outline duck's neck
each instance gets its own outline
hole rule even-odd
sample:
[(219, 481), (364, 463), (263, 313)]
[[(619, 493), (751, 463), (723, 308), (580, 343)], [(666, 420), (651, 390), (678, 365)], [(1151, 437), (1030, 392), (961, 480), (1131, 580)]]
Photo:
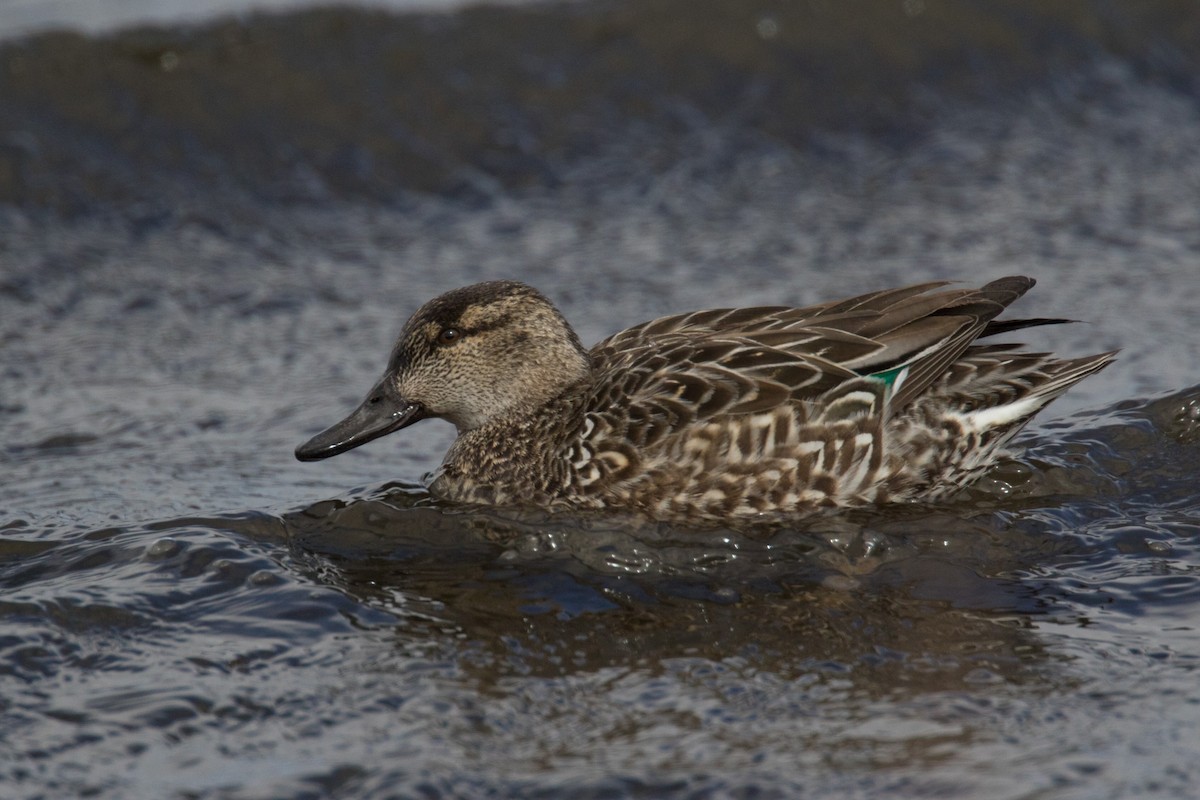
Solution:
[(503, 505), (528, 504), (535, 496), (544, 498), (565, 482), (566, 462), (563, 455), (565, 445), (581, 428), (589, 376), (571, 384), (554, 397), (538, 406), (519, 409), (460, 434), (448, 451), (430, 490), (437, 496), (461, 502), (477, 502)]

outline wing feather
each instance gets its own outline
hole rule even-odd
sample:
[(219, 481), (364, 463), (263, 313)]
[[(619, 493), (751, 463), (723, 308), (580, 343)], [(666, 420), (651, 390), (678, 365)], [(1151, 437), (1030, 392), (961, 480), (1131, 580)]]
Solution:
[[(971, 346), (981, 336), (1021, 328), (992, 320), (1033, 285), (1032, 279), (1011, 276), (975, 289), (945, 288), (946, 282), (930, 282), (803, 308), (777, 306), (706, 310), (660, 318), (622, 331), (594, 346), (591, 355), (597, 371), (594, 395), (588, 400), (588, 413), (596, 418), (591, 435), (639, 443), (657, 442), (726, 416), (755, 414), (786, 406), (796, 406), (798, 418), (810, 416), (834, 404), (848, 413), (894, 414), (927, 391), (936, 381), (986, 368), (991, 360), (1005, 358), (1007, 346)], [(860, 387), (883, 382), (870, 376), (897, 369), (904, 370), (885, 406), (883, 389), (875, 399)], [(966, 364), (959, 361), (969, 349), (973, 356)]]

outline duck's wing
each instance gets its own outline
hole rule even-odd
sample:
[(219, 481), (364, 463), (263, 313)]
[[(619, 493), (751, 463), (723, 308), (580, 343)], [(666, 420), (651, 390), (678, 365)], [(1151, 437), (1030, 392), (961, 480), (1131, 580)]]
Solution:
[[(951, 284), (947, 281), (929, 282), (893, 289), (872, 292), (845, 299), (803, 307), (775, 306), (720, 308), (689, 312), (658, 318), (621, 331), (596, 345), (620, 348), (663, 334), (689, 332), (720, 332), (733, 333), (751, 331), (786, 330), (816, 326), (834, 327), (856, 332), (869, 337), (883, 333), (903, 320), (932, 313), (970, 297), (985, 296), (1003, 308), (1031, 289), (1035, 282), (1031, 277), (1011, 276), (993, 282), (980, 289), (956, 289), (939, 292), (933, 291)], [(1005, 324), (1005, 330), (1037, 324), (1065, 322), (1061, 319), (1014, 320)]]
[(1056, 321), (1039, 319), (992, 323), (996, 316), (1035, 284), (1031, 278), (1009, 276), (976, 289), (945, 289), (945, 283), (930, 283), (877, 292), (805, 308), (770, 307), (709, 310), (661, 318), (620, 332), (592, 348), (602, 394), (597, 403), (628, 404), (631, 411), (686, 422), (727, 414), (748, 413), (794, 402), (821, 402), (830, 391), (861, 377), (874, 377), (887, 384), (890, 410), (900, 410), (936, 381), (979, 336)]
[[(671, 452), (704, 441), (707, 423), (736, 423), (721, 427), (758, 440), (774, 435), (750, 418), (757, 416), (763, 421), (779, 414), (790, 430), (812, 415), (806, 401), (814, 411), (837, 401), (832, 397), (841, 389), (869, 381), (852, 370), (820, 356), (804, 352), (804, 342), (829, 339), (820, 333), (801, 334), (795, 331), (765, 331), (738, 335), (694, 331), (656, 334), (636, 341), (627, 339), (619, 350), (602, 346), (593, 349), (595, 372), (592, 393), (585, 401), (582, 428), (565, 454), (580, 488), (594, 492), (645, 473), (647, 460), (661, 471)], [(864, 407), (845, 411), (846, 415), (875, 416), (882, 404), (883, 384), (849, 400)], [(757, 446), (748, 440), (743, 449), (749, 453)], [(857, 340), (840, 343), (844, 349), (856, 344)]]
[(635, 347), (652, 338), (675, 333), (733, 333), (751, 331), (785, 330), (808, 327), (822, 321), (835, 323), (844, 321), (850, 327), (878, 317), (881, 311), (928, 291), (945, 286), (948, 282), (931, 282), (898, 289), (878, 291), (843, 300), (804, 307), (776, 306), (717, 308), (666, 316), (630, 327), (598, 343), (595, 348), (621, 349)]
[[(588, 409), (613, 412), (663, 425), (665, 430), (678, 429), (723, 415), (751, 414), (803, 401), (815, 401), (830, 390), (860, 375), (821, 354), (804, 348), (830, 339), (821, 333), (766, 331), (734, 335), (715, 333), (683, 333), (656, 335), (636, 346), (617, 350), (593, 350), (597, 368), (594, 393)], [(856, 339), (839, 342), (844, 354), (856, 346), (861, 349), (872, 345), (859, 343)]]

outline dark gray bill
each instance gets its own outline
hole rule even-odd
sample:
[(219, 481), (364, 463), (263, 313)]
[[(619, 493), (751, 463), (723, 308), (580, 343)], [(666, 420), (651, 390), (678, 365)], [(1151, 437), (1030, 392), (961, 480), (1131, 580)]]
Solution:
[(394, 388), (393, 381), (386, 376), (371, 391), (363, 402), (346, 418), (318, 434), (295, 450), (295, 456), (302, 461), (314, 461), (334, 456), (407, 426), (423, 418), (424, 410), (421, 405), (404, 399)]

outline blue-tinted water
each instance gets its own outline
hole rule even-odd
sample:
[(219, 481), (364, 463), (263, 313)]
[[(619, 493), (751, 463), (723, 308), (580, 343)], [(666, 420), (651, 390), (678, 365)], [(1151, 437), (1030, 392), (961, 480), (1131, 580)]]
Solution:
[[(691, 12), (669, 4), (593, 4), (412, 18), (341, 9), (86, 38), (59, 34), (12, 42), (0, 50), (0, 715), (0, 772), (6, 797), (964, 797), (997, 798), (1191, 797), (1197, 780), (1200, 522), (1200, 398), (1195, 355), (1200, 303), (1200, 124), (1191, 5), (894, 4), (763, 8), (730, 2)], [(520, 277), (552, 296), (587, 342), (659, 314), (717, 304), (806, 303), (928, 278), (978, 281), (1017, 271), (1040, 279), (1020, 313), (1087, 321), (1028, 332), (1031, 344), (1077, 355), (1121, 347), (1120, 361), (1055, 403), (1023, 439), (1025, 452), (952, 504), (820, 516), (765, 530), (690, 531), (609, 515), (569, 516), (438, 507), (419, 484), (452, 439), (449, 427), (428, 422), (325, 463), (296, 463), (294, 446), (353, 406), (379, 373), (399, 324), (428, 297), (483, 278)]]

